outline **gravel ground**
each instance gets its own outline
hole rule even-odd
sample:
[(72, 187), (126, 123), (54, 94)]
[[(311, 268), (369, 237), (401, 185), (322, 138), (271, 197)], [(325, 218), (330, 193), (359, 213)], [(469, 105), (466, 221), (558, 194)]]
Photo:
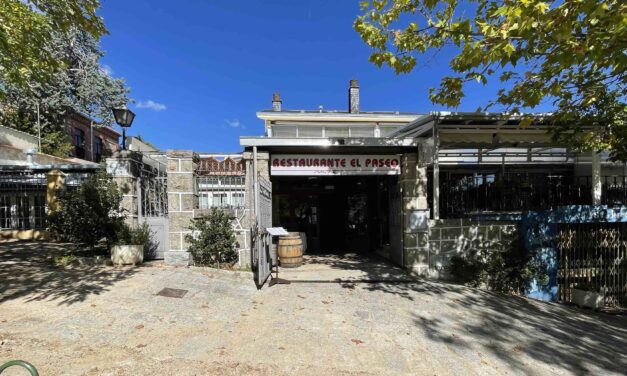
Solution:
[[(171, 268), (154, 262), (135, 268), (92, 267), (70, 268), (53, 268), (43, 255), (65, 250), (62, 245), (0, 243), (0, 363), (12, 359), (25, 359), (36, 365), (42, 375), (201, 375), (205, 374), (314, 375), (398, 375), (623, 374), (627, 368), (627, 318), (475, 290), (455, 285), (398, 278), (382, 283), (367, 283), (361, 276), (352, 282), (333, 282), (342, 263), (327, 263), (326, 267), (335, 269), (333, 278), (302, 279), (296, 283), (257, 290), (249, 273), (216, 272), (198, 268)], [(156, 295), (164, 287), (188, 290), (182, 299)], [(360, 267), (352, 262), (353, 270)]]

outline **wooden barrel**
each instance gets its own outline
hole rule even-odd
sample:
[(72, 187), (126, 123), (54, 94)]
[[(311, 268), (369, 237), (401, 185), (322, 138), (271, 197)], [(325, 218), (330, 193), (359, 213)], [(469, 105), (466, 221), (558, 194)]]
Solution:
[(278, 243), (278, 254), (281, 267), (297, 267), (302, 265), (303, 257), (303, 246), (301, 237), (298, 235), (287, 235), (285, 236), (280, 236)]

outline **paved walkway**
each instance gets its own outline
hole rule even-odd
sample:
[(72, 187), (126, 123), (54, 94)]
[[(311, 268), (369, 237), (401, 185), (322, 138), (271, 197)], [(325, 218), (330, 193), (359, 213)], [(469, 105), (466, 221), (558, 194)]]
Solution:
[[(19, 358), (33, 362), (44, 375), (202, 375), (206, 374), (317, 375), (401, 375), (620, 374), (627, 370), (627, 318), (504, 296), (448, 284), (428, 282), (352, 283), (297, 283), (256, 290), (250, 274), (217, 272), (196, 268), (171, 268), (154, 263), (135, 268), (88, 268), (66, 269), (53, 268), (41, 257), (19, 257), (27, 252), (53, 252), (50, 248), (22, 243), (0, 244), (0, 361)], [(165, 287), (188, 290), (182, 299), (170, 298), (157, 295)]]
[(303, 255), (304, 261), (303, 265), (297, 268), (280, 268), (280, 277), (299, 283), (362, 282), (366, 283), (383, 282), (407, 282), (415, 280), (402, 269), (393, 265), (381, 258), (375, 257), (369, 257), (353, 253), (339, 254), (325, 254)]

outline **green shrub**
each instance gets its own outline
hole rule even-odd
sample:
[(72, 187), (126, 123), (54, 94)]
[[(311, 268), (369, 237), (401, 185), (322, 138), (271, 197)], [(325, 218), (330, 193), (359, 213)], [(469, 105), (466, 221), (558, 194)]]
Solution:
[(485, 286), (490, 290), (508, 293), (523, 294), (528, 292), (534, 279), (540, 285), (548, 283), (548, 265), (537, 253), (531, 252), (524, 247), (524, 240), (518, 231), (510, 242), (505, 245), (502, 249), (474, 248), (461, 255), (451, 257), (450, 270), (456, 281), (474, 287)]
[(79, 263), (79, 259), (76, 255), (72, 254), (68, 254), (70, 255), (59, 256), (55, 256), (53, 259), (53, 264), (56, 266), (60, 266), (65, 267), (71, 265), (77, 264)]
[(152, 234), (147, 223), (143, 223), (140, 227), (131, 227), (124, 222), (120, 227), (117, 232), (116, 240), (116, 244), (121, 245), (144, 245), (149, 244), (152, 240)]
[(189, 249), (193, 257), (193, 261), (195, 265), (218, 266), (225, 264), (232, 264), (236, 262), (238, 257), (235, 247), (235, 235), (231, 223), (232, 218), (226, 212), (213, 208), (207, 215), (193, 219), (190, 228), (194, 235), (186, 235), (186, 241), (190, 244)]
[(124, 223), (121, 224), (116, 234), (116, 239), (115, 244), (120, 245), (144, 245), (144, 255), (148, 257), (154, 256), (157, 246), (153, 238), (153, 233), (150, 229), (147, 223), (144, 223), (138, 227), (131, 227)]
[(109, 245), (115, 241), (117, 232), (125, 219), (120, 211), (122, 196), (116, 185), (103, 169), (99, 169), (96, 173), (85, 181), (80, 187), (63, 192), (59, 198), (59, 209), (48, 216), (48, 229), (60, 240), (87, 246), (93, 249), (98, 242), (105, 239)]
[(484, 263), (480, 261), (476, 255), (463, 256), (461, 255), (454, 255), (450, 261), (450, 270), (456, 281), (473, 287), (479, 287), (484, 279)]

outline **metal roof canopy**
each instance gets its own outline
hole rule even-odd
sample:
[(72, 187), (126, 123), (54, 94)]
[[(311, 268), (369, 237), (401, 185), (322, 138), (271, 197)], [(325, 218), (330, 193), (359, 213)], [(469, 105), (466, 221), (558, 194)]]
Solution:
[[(432, 137), (434, 128), (440, 133), (452, 130), (457, 132), (474, 134), (498, 131), (503, 132), (526, 133), (546, 133), (549, 124), (548, 120), (549, 114), (525, 114), (515, 115), (503, 113), (441, 112), (433, 112), (427, 116), (419, 118), (400, 129), (392, 133), (387, 137), (396, 137), (400, 136), (409, 137)], [(520, 126), (521, 122), (527, 118), (531, 118), (532, 122), (529, 126)]]
[(24, 164), (18, 165), (0, 165), (0, 171), (42, 171), (59, 170), (63, 172), (83, 172), (94, 171), (101, 167), (97, 164), (91, 165), (69, 164), (30, 164), (32, 165)]
[[(388, 138), (405, 137), (411, 137), (432, 140), (437, 147), (439, 159), (442, 164), (453, 164), (472, 163), (477, 164), (500, 163), (574, 163), (574, 154), (552, 140), (548, 132), (550, 114), (546, 113), (513, 115), (504, 113), (434, 112), (427, 116), (416, 120), (389, 135)], [(527, 125), (521, 125), (522, 120), (531, 118), (531, 123)]]
[(339, 147), (352, 147), (356, 148), (371, 147), (414, 147), (425, 141), (414, 138), (403, 137), (391, 138), (382, 137), (380, 138), (369, 137), (365, 138), (351, 137), (313, 138), (290, 138), (268, 137), (263, 136), (253, 137), (242, 136), (240, 139), (240, 145), (247, 147), (257, 146), (260, 147), (330, 147), (334, 146)]

